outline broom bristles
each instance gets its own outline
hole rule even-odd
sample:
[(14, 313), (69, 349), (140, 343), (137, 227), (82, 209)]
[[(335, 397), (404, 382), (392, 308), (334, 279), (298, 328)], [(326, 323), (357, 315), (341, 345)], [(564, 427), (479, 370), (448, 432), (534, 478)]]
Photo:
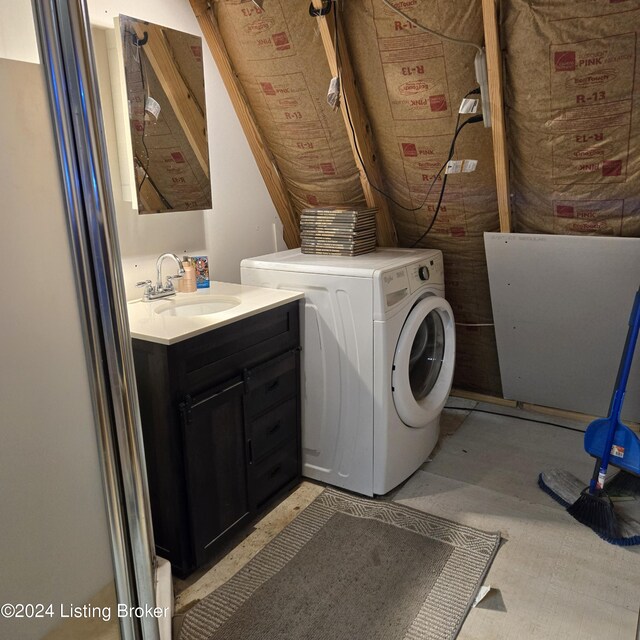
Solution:
[(594, 494), (589, 493), (589, 488), (585, 488), (582, 492), (579, 498), (571, 505), (567, 508), (567, 512), (579, 522), (589, 527), (601, 536), (612, 539), (621, 537), (619, 525), (612, 502), (606, 493), (601, 490)]

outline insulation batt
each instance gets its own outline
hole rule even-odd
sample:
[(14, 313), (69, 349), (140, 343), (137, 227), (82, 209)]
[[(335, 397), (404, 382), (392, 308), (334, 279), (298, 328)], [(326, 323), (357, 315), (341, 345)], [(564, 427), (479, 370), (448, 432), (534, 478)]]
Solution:
[[(342, 115), (325, 102), (331, 76), (315, 19), (308, 17), (308, 2), (265, 0), (261, 11), (251, 0), (223, 0), (213, 3), (223, 39), (252, 110), (282, 174), (297, 213), (309, 206), (330, 205), (365, 206), (364, 197)], [(361, 97), (366, 106), (385, 181), (380, 187), (409, 209), (421, 206), (431, 181), (446, 158), (462, 97), (476, 86), (473, 62), (476, 49), (447, 42), (411, 27), (379, 0), (352, 0), (337, 3), (345, 38), (339, 40), (340, 56), (350, 55)], [(466, 127), (457, 140), (455, 159), (478, 160), (476, 171), (450, 175), (438, 220), (420, 246), (440, 249), (444, 252), (447, 295), (459, 323), (491, 325), (492, 317), (482, 233), (499, 229), (490, 131), (479, 123)], [(455, 386), (500, 396), (501, 390), (493, 326), (459, 326)], [(420, 22), (457, 37), (481, 43), (483, 38), (481, 3), (464, 0), (400, 0), (397, 6)], [(431, 223), (441, 184), (439, 179), (424, 206), (413, 212), (390, 204), (401, 246), (411, 246)]]
[(324, 49), (315, 21), (308, 13), (309, 3), (287, 0), (265, 0), (262, 9), (249, 0), (224, 0), (213, 4), (224, 42), (249, 103), (286, 184), (293, 205), (298, 217), (303, 208), (330, 205), (365, 206), (359, 175), (341, 114), (327, 104), (326, 98), (331, 76)]
[(505, 96), (511, 169), (512, 211), (516, 231), (537, 233), (640, 236), (640, 66), (638, 62), (638, 32), (640, 25), (640, 2), (636, 0), (503, 0), (502, 40), (505, 51)]
[[(476, 85), (474, 67), (475, 49), (441, 40), (414, 27), (378, 0), (358, 0), (342, 3), (348, 49), (368, 112), (386, 178), (385, 187), (394, 199), (410, 209), (422, 205), (430, 184), (447, 157), (461, 100)], [(491, 132), (478, 123), (467, 126), (458, 137), (454, 159), (478, 160), (476, 171), (449, 175), (441, 208), (435, 225), (419, 246), (442, 249), (445, 260), (446, 296), (452, 305), (457, 322), (476, 325), (493, 323), (484, 251), (483, 232), (499, 230)], [(501, 396), (501, 389), (493, 326), (459, 326), (457, 330), (457, 352), (454, 386)], [(483, 39), (481, 3), (462, 0), (439, 2), (432, 0), (403, 0), (396, 5), (416, 21), (448, 35), (481, 44)], [(436, 183), (424, 206), (416, 211), (408, 211), (392, 203), (391, 207), (401, 246), (411, 246), (428, 227), (434, 214), (442, 182), (442, 175)]]
[[(513, 221), (516, 232), (640, 236), (640, 88), (637, 33), (640, 22), (640, 0), (501, 0), (500, 8)], [(346, 0), (336, 3), (344, 32), (339, 44), (341, 55), (350, 56), (359, 90), (367, 110), (385, 181), (379, 186), (407, 208), (390, 204), (401, 247), (413, 245), (431, 222), (439, 194), (440, 180), (421, 208), (429, 184), (446, 158), (461, 99), (476, 86), (473, 67), (475, 49), (447, 42), (418, 30), (378, 0)], [(308, 2), (265, 0), (261, 11), (251, 0), (223, 0), (213, 3), (226, 46), (245, 92), (284, 179), (297, 212), (308, 206), (333, 205), (364, 206), (364, 198), (342, 116), (325, 102), (331, 76), (315, 20), (308, 16)], [(499, 229), (490, 131), (478, 123), (465, 128), (457, 141), (455, 160), (478, 160), (476, 171), (449, 175), (439, 218), (420, 246), (439, 248), (444, 252), (447, 294), (457, 320), (458, 351), (454, 385), (499, 396), (501, 390), (493, 327), (492, 317), (482, 233)], [(396, 0), (397, 7), (425, 26), (479, 44), (484, 40), (480, 0)]]

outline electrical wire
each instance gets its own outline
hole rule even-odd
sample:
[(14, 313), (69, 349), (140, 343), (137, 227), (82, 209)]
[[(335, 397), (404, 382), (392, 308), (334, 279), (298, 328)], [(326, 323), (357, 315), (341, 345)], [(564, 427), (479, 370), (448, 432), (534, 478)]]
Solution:
[(557, 427), (564, 429), (581, 433), (584, 433), (584, 430), (557, 423), (530, 418), (522, 416), (519, 416), (507, 413), (503, 413), (481, 409), (474, 408), (470, 409), (468, 408), (445, 405), (444, 409), (452, 410), (456, 410), (472, 412), (476, 412), (499, 416), (513, 418), (518, 420), (532, 422)]
[(146, 103), (148, 90), (144, 72), (144, 67), (141, 50), (142, 46), (139, 42), (137, 34), (133, 31), (125, 30), (125, 33), (132, 37), (136, 49), (136, 53), (143, 90), (143, 120), (141, 140), (147, 158), (146, 167), (140, 162), (140, 166), (144, 173), (141, 181), (136, 190), (140, 193), (143, 185), (148, 178), (151, 183), (153, 188), (163, 202), (166, 208), (170, 209), (174, 208), (158, 188), (151, 180), (149, 176), (150, 158), (150, 154), (146, 142)]
[[(454, 153), (456, 140), (459, 134), (466, 125), (483, 121), (483, 115), (471, 116), (460, 125), (457, 125), (451, 144), (448, 157), (434, 178), (430, 187), (427, 195), (430, 193), (431, 189), (452, 158)], [(418, 239), (412, 244), (410, 248), (415, 248), (425, 237), (431, 230), (435, 223), (438, 216), (444, 195), (448, 174), (445, 172), (439, 196), (433, 217), (428, 227)], [(458, 112), (457, 124), (461, 116)]]
[[(147, 174), (147, 181), (151, 186), (161, 200), (165, 208), (170, 210), (175, 208), (166, 198), (162, 193), (151, 177), (151, 175)], [(143, 171), (145, 171), (141, 160), (136, 156), (135, 157), (136, 166), (140, 168)]]
[(460, 45), (472, 47), (482, 53), (482, 48), (474, 42), (456, 38), (442, 34), (419, 23), (402, 11), (390, 3), (389, 0), (382, 0), (383, 4), (396, 13), (406, 19), (409, 23), (427, 33), (444, 40)]
[(340, 97), (344, 102), (345, 110), (352, 136), (353, 144), (361, 166), (370, 187), (396, 205), (405, 211), (412, 212), (420, 210), (424, 206), (426, 199), (418, 207), (410, 208), (405, 206), (394, 198), (389, 194), (374, 184), (370, 178), (364, 161), (359, 148), (355, 131), (349, 107), (348, 102), (344, 97), (344, 92), (342, 82), (340, 47), (338, 43), (339, 33), (337, 13), (337, 0), (334, 0), (334, 33), (336, 56), (336, 60), (338, 68), (338, 75), (340, 86)]
[[(345, 110), (354, 143), (354, 147), (364, 173), (371, 188), (382, 195), (397, 206), (407, 212), (414, 212), (419, 211), (424, 207), (437, 180), (451, 158), (449, 157), (436, 175), (429, 187), (425, 196), (420, 204), (415, 207), (407, 207), (398, 201), (392, 196), (374, 184), (371, 179), (367, 171), (366, 166), (357, 143), (357, 139), (347, 100), (344, 99), (344, 94), (342, 83), (341, 64), (340, 48), (338, 42), (339, 33), (337, 12), (337, 0), (334, 0), (334, 36), (335, 42), (336, 60), (338, 67), (338, 76), (340, 84), (340, 99), (344, 100)], [(480, 93), (480, 88), (475, 88), (468, 92), (464, 97)], [(458, 113), (455, 130), (457, 131), (461, 114)], [(418, 241), (423, 239), (425, 233)]]
[(455, 322), (455, 325), (459, 326), (476, 327), (492, 327), (496, 325), (493, 323), (469, 323)]
[(340, 48), (338, 43), (339, 33), (337, 12), (337, 0), (334, 0), (334, 33), (336, 56), (336, 60), (338, 67), (338, 75), (340, 86), (340, 92), (341, 98), (344, 102), (347, 118), (351, 132), (355, 150), (366, 178), (370, 187), (400, 208), (409, 212), (414, 212), (422, 209), (430, 193), (432, 187), (431, 186), (422, 203), (416, 207), (407, 207), (398, 201), (392, 196), (374, 184), (370, 178), (364, 161), (359, 148), (355, 131), (348, 103), (344, 96), (342, 81)]
[(136, 54), (143, 90), (143, 110), (142, 117), (143, 119), (141, 141), (147, 157), (146, 167), (142, 167), (144, 174), (140, 184), (136, 187), (139, 193), (148, 175), (148, 171), (150, 163), (150, 154), (145, 140), (146, 132), (146, 111), (147, 87), (145, 78), (141, 47), (138, 41), (137, 33), (127, 30), (124, 32), (131, 35), (136, 49)]

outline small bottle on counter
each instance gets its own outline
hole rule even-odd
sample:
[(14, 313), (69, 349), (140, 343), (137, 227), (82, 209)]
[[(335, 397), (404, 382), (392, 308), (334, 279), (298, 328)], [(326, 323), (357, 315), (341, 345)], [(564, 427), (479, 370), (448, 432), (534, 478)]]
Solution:
[(208, 256), (194, 256), (193, 261), (196, 277), (196, 284), (198, 289), (203, 288), (209, 288), (210, 286), (208, 260)]
[(177, 280), (179, 285), (178, 290), (179, 292), (186, 293), (194, 292), (197, 290), (195, 269), (191, 258), (184, 255), (182, 263), (184, 269), (184, 273), (181, 279)]

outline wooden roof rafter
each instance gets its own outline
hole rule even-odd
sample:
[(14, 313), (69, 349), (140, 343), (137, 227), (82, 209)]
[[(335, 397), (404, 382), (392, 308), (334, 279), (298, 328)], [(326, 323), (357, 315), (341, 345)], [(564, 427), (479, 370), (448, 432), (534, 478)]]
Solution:
[(266, 186), (283, 226), (283, 234), (286, 245), (291, 248), (300, 246), (300, 234), (296, 215), (283, 177), (259, 127), (236, 74), (221, 34), (217, 20), (208, 0), (190, 0), (190, 3), (221, 76)]
[(492, 119), (492, 135), (499, 219), (501, 232), (506, 233), (512, 231), (509, 178), (509, 168), (506, 135), (503, 94), (502, 63), (496, 0), (482, 0), (482, 7), (490, 100)]
[[(316, 19), (331, 73), (333, 77), (340, 75), (341, 94), (339, 104), (353, 153), (367, 206), (378, 208), (377, 225), (377, 240), (379, 246), (398, 246), (397, 236), (387, 198), (373, 187), (372, 183), (380, 189), (384, 183), (371, 128), (364, 105), (357, 88), (357, 82), (345, 43), (346, 42), (340, 20), (334, 18), (331, 13), (338, 10), (336, 3), (332, 1), (330, 6), (331, 12), (325, 15), (318, 15)], [(313, 8), (319, 12), (324, 9), (323, 0), (312, 0)], [(334, 22), (338, 24), (339, 60), (336, 55), (336, 38)]]
[(143, 41), (145, 30), (149, 36), (144, 45), (144, 52), (167, 98), (204, 174), (209, 177), (208, 149), (205, 114), (186, 83), (176, 64), (174, 57), (161, 27), (151, 24), (142, 24), (133, 22), (132, 25), (138, 38)]

